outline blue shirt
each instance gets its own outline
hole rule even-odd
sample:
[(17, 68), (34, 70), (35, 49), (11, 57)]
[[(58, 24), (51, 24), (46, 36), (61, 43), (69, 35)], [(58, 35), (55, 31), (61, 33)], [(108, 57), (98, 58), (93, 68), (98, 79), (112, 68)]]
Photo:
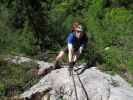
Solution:
[(74, 32), (70, 32), (67, 37), (65, 41), (67, 44), (71, 44), (75, 47), (77, 48), (82, 47), (84, 48), (86, 45), (86, 40), (84, 36), (80, 39), (79, 39), (76, 37)]

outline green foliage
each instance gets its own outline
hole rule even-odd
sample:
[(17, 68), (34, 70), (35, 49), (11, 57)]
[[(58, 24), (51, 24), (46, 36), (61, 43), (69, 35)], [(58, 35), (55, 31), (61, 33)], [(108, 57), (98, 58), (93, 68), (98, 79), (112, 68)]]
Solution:
[(17, 33), (17, 37), (16, 37), (12, 40), (14, 40), (14, 48), (13, 52), (24, 53), (28, 55), (31, 55), (35, 53), (35, 46), (34, 45), (36, 41), (34, 37), (33, 32), (31, 32), (28, 26), (28, 22), (27, 21), (24, 25), (24, 29), (21, 31)]
[(96, 32), (100, 32), (102, 30), (98, 29), (100, 28), (99, 24), (100, 26), (99, 21), (99, 19), (97, 17), (100, 12), (101, 12), (101, 8), (103, 7), (103, 3), (102, 5), (103, 0), (91, 0), (91, 4), (88, 9), (89, 10), (85, 12), (84, 17), (84, 21), (87, 27), (88, 31), (92, 32), (90, 33), (95, 33), (96, 35)]
[[(111, 46), (111, 49), (103, 53), (107, 56), (105, 58), (106, 64), (108, 64), (110, 66), (116, 66), (111, 69), (118, 68), (119, 66), (119, 70), (122, 69), (121, 63), (122, 65), (123, 63), (125, 67), (127, 66), (127, 62), (133, 57), (131, 52), (130, 49), (133, 48), (131, 44), (132, 44), (133, 37), (132, 34), (133, 31), (131, 27), (132, 27), (133, 23), (132, 16), (133, 16), (131, 12), (131, 11), (128, 10), (124, 8), (110, 8), (112, 9), (107, 9), (107, 13), (105, 15), (105, 20), (104, 18), (102, 22), (105, 32), (105, 34), (101, 34), (102, 40), (103, 40), (102, 44), (106, 46)], [(115, 48), (113, 47), (112, 49), (112, 46), (115, 46)], [(117, 46), (117, 50), (116, 48)]]
[[(24, 23), (20, 23), (21, 25), (16, 26), (17, 24), (15, 23), (20, 22), (22, 22), (18, 20), (17, 22), (16, 17), (16, 15), (15, 17), (17, 10), (18, 9), (14, 7), (17, 7), (15, 6), (9, 9), (3, 4), (0, 8), (1, 12), (0, 10), (0, 16), (1, 14), (0, 19), (0, 48), (1, 46), (0, 51), (2, 53), (20, 53), (30, 55), (34, 54), (34, 46), (35, 48), (34, 43), (36, 42), (33, 32), (29, 26), (29, 21), (28, 21), (22, 17), (22, 20), (26, 20), (25, 21)], [(22, 25), (22, 27), (20, 28), (17, 27), (20, 26)], [(20, 16), (21, 18), (21, 15)]]
[(5, 31), (0, 34), (1, 35), (0, 42), (1, 40), (0, 44), (1, 48), (0, 51), (3, 52), (8, 52), (13, 53), (13, 52), (26, 54), (31, 55), (34, 53), (34, 44), (33, 46), (34, 42), (34, 38), (33, 33), (29, 31), (29, 28), (28, 30), (26, 25), (23, 31), (24, 32), (19, 31), (13, 32), (15, 33)]
[(107, 51), (106, 49), (103, 55), (104, 55), (104, 60), (106, 64), (110, 66), (110, 67), (107, 68), (107, 70), (113, 70), (113, 69), (117, 71), (121, 70), (120, 69), (121, 64), (125, 64), (125, 59), (126, 61), (125, 57), (126, 59), (125, 54), (125, 52), (120, 49), (114, 47), (110, 47)]
[(5, 94), (5, 85), (4, 84), (0, 82), (0, 96), (4, 96)]
[(130, 3), (133, 3), (132, 0), (110, 0), (111, 5), (110, 3), (110, 5), (114, 7), (123, 6), (128, 7), (126, 6), (130, 5)]
[[(24, 63), (20, 65), (15, 64), (2, 60), (4, 58), (1, 58), (0, 63), (0, 69), (2, 72), (0, 74), (0, 94), (1, 92), (0, 96), (6, 96), (7, 93), (8, 95), (8, 91), (7, 90), (11, 88), (15, 87), (15, 88), (17, 92), (17, 94), (16, 95), (20, 93), (24, 90), (28, 88), (34, 84), (38, 81), (37, 77), (34, 76), (32, 70), (34, 65), (34, 67), (37, 67), (37, 64), (33, 63), (35, 62)], [(6, 94), (5, 93), (6, 91)]]
[(131, 58), (129, 59), (127, 65), (128, 63), (128, 71), (133, 77), (133, 58)]
[(122, 35), (126, 34), (125, 35), (129, 34), (133, 31), (131, 27), (132, 23), (133, 25), (132, 16), (133, 16), (131, 11), (128, 10), (124, 8), (111, 8), (113, 9), (108, 9), (106, 14), (105, 15), (105, 19), (103, 21), (103, 25), (106, 30), (112, 33), (112, 29), (114, 33), (115, 34), (119, 34), (117, 35), (124, 34)]
[[(62, 48), (65, 44), (64, 45), (64, 40), (70, 30), (72, 22), (76, 21), (83, 24), (85, 27), (85, 31), (89, 38), (89, 42), (84, 56), (83, 54), (84, 59), (79, 61), (79, 63), (87, 62), (85, 61), (89, 59), (88, 63), (92, 64), (99, 61), (104, 70), (111, 71), (114, 73), (117, 72), (121, 74), (121, 72), (126, 72), (132, 75), (133, 71), (132, 63), (133, 55), (132, 50), (133, 52), (133, 27), (132, 29), (133, 23), (133, 4), (132, 0), (45, 0), (19, 0), (21, 1), (15, 0), (9, 0), (9, 2), (2, 0), (0, 3), (0, 48), (0, 53), (6, 52), (7, 53), (17, 54), (32, 55), (44, 52), (49, 49), (52, 51), (57, 51)], [(11, 65), (15, 67), (10, 71), (14, 70), (18, 74), (15, 69), (18, 69), (17, 65)], [(14, 80), (15, 85), (20, 83), (16, 83), (18, 82)], [(67, 61), (67, 56), (64, 60)], [(23, 83), (22, 80), (18, 80)], [(22, 73), (24, 72), (19, 72)]]

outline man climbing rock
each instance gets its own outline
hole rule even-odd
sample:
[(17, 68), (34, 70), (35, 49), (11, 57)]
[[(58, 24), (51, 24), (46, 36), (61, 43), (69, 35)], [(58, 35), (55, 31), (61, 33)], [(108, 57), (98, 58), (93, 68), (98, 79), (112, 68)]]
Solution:
[[(65, 41), (66, 45), (66, 47), (60, 51), (56, 58), (55, 59), (53, 63), (54, 63), (54, 67), (48, 68), (50, 69), (44, 69), (46, 70), (42, 73), (45, 74), (43, 73), (48, 73), (50, 70), (59, 68), (59, 62), (63, 57), (65, 53), (68, 53), (68, 62), (70, 67), (74, 66), (74, 65), (79, 58), (81, 54), (82, 54), (84, 49), (85, 49), (86, 45), (88, 39), (85, 33), (84, 32), (83, 27), (82, 25), (78, 25), (78, 23), (74, 23), (71, 31), (68, 35)], [(42, 74), (41, 72), (40, 74)]]
[(67, 37), (65, 42), (66, 42), (67, 45), (66, 46), (63, 50), (62, 49), (56, 58), (54, 62), (55, 66), (59, 64), (58, 63), (63, 57), (65, 53), (68, 53), (68, 61), (70, 66), (74, 65), (75, 63), (78, 59), (82, 53), (84, 49), (86, 46), (87, 41), (87, 37), (85, 33), (83, 31), (83, 27), (81, 25), (77, 25), (77, 26), (74, 32), (70, 32)]

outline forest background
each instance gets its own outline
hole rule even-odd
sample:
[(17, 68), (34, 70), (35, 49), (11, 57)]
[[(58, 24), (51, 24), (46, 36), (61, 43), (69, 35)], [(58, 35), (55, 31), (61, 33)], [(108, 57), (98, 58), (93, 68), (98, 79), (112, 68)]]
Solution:
[[(23, 87), (27, 80), (31, 80), (31, 77), (27, 79), (30, 72), (24, 73), (29, 67), (27, 68), (23, 65), (9, 64), (11, 63), (3, 61), (3, 56), (8, 55), (15, 55), (26, 56), (31, 58), (38, 59), (51, 62), (51, 58), (54, 58), (61, 48), (65, 45), (64, 40), (71, 28), (72, 22), (76, 21), (84, 25), (85, 31), (89, 39), (87, 48), (85, 53), (81, 60), (76, 63), (80, 64), (84, 62), (88, 63), (88, 65), (93, 66), (97, 66), (98, 68), (111, 74), (117, 73), (126, 79), (129, 83), (133, 84), (133, 0), (0, 0), (0, 72), (1, 70), (0, 77), (0, 96), (6, 96), (7, 94), (8, 87), (13, 87), (11, 86), (17, 87), (18, 91), (23, 91), (22, 87)], [(64, 62), (67, 60), (65, 58)], [(31, 65), (26, 66), (32, 66)]]

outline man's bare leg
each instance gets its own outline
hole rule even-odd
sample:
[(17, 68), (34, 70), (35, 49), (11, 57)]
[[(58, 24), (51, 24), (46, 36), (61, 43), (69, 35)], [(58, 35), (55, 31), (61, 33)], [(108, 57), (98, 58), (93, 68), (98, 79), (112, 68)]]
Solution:
[(38, 71), (38, 75), (40, 76), (45, 75), (50, 72), (54, 69), (59, 68), (58, 62), (62, 59), (64, 55), (64, 51), (60, 51), (60, 52), (55, 59), (54, 63), (53, 61), (54, 64), (55, 65), (48, 68), (44, 69)]
[(60, 52), (55, 59), (54, 63), (55, 67), (61, 59), (62, 59), (64, 55), (64, 51), (60, 51)]

